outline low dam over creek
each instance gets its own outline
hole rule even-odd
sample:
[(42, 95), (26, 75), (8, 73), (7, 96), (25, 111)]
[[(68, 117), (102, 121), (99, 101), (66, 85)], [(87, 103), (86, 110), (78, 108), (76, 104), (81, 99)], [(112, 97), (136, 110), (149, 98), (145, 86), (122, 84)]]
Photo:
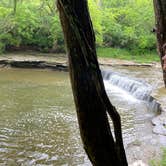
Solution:
[(119, 92), (120, 90), (126, 92), (128, 92), (122, 96), (125, 98), (127, 98), (128, 95), (134, 96), (132, 97), (139, 100), (141, 100), (147, 103), (147, 105), (152, 111), (156, 112), (156, 113), (161, 111), (161, 108), (160, 103), (158, 103), (156, 99), (151, 96), (151, 95), (153, 88), (153, 87), (148, 84), (144, 81), (142, 81), (138, 79), (131, 78), (127, 76), (123, 75), (121, 75), (118, 73), (113, 72), (109, 70), (103, 70), (102, 72), (103, 78), (105, 82), (106, 88), (107, 89), (111, 91), (112, 89), (119, 88)]
[[(0, 165), (23, 165), (27, 166), (32, 165), (80, 166), (91, 166), (83, 149), (79, 134), (78, 126), (68, 73), (48, 70), (30, 69), (2, 68), (0, 70), (0, 118)], [(141, 160), (148, 165), (150, 160), (159, 158), (161, 153), (161, 148), (166, 146), (166, 136), (157, 130), (154, 130), (154, 123), (158, 123), (155, 118), (159, 115), (163, 108), (163, 104), (166, 99), (166, 92), (163, 87), (162, 78), (162, 73), (159, 68), (147, 67), (103, 67), (102, 72), (106, 89), (111, 101), (117, 108), (121, 115), (124, 141), (126, 151), (129, 163), (132, 163), (136, 160)]]

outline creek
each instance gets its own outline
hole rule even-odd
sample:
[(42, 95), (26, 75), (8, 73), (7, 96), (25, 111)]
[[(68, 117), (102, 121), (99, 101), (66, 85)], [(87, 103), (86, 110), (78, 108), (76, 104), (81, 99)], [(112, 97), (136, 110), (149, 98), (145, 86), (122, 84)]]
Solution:
[[(90, 164), (82, 147), (79, 134), (75, 110), (68, 73), (48, 70), (2, 68), (0, 71), (0, 127), (0, 165), (21, 165), (25, 166), (34, 165), (79, 166), (89, 166)], [(166, 99), (165, 94), (161, 90), (163, 85), (161, 80), (162, 74), (160, 70), (158, 69), (135, 67), (109, 67), (103, 69), (103, 75), (106, 89), (111, 101), (117, 108), (120, 113), (122, 118), (124, 142), (129, 163), (140, 159), (147, 163), (151, 159), (156, 158), (160, 156), (161, 147), (166, 146), (165, 136), (157, 135), (152, 132), (153, 125), (152, 127), (151, 121), (157, 114), (160, 107), (150, 96), (151, 92), (155, 92), (158, 96), (162, 95), (163, 100)], [(136, 93), (136, 88), (138, 92)]]

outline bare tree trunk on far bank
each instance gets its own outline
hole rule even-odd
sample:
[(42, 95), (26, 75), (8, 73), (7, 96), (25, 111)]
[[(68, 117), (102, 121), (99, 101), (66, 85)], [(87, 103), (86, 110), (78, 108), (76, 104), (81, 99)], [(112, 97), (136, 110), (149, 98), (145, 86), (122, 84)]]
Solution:
[(155, 15), (156, 21), (156, 32), (158, 44), (158, 50), (160, 57), (162, 67), (163, 71), (163, 75), (165, 87), (166, 87), (166, 70), (164, 66), (164, 60), (163, 58), (166, 54), (166, 0), (153, 0), (154, 4)]
[(17, 0), (14, 0), (13, 3), (14, 7), (13, 8), (13, 13), (16, 14), (17, 4)]
[[(61, 22), (63, 29), (65, 40), (67, 47), (69, 62), (70, 75), (73, 92), (77, 113), (81, 137), (83, 142), (84, 148), (91, 162), (95, 166), (128, 166), (127, 162), (125, 152), (123, 145), (122, 135), (121, 128), (121, 122), (120, 117), (114, 106), (110, 103), (105, 90), (101, 73), (98, 63), (96, 53), (95, 38), (93, 29), (87, 5), (87, 0), (57, 0), (57, 4), (60, 15)], [(113, 137), (108, 120), (107, 111), (110, 116), (113, 122), (114, 126), (114, 132), (115, 138)]]

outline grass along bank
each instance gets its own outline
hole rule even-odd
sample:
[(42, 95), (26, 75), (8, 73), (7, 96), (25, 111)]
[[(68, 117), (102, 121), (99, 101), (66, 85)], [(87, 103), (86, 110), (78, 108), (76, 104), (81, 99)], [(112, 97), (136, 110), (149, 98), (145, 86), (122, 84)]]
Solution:
[(156, 51), (152, 50), (154, 51), (147, 51), (149, 50), (141, 51), (131, 50), (116, 48), (112, 48), (100, 47), (98, 48), (97, 49), (97, 53), (99, 57), (103, 57), (110, 58), (126, 60), (133, 61), (139, 63), (147, 63), (158, 62), (160, 61)]
[(166, 148), (163, 148), (163, 150), (162, 159), (160, 161), (152, 160), (150, 162), (150, 166), (166, 166)]

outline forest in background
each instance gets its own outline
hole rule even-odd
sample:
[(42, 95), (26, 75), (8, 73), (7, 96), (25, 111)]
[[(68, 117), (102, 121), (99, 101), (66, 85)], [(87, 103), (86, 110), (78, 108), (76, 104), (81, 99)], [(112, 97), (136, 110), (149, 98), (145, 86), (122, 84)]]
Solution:
[[(56, 6), (55, 0), (0, 0), (0, 53), (7, 51), (14, 50), (20, 50), (31, 49), (43, 52), (64, 52), (64, 42), (58, 14)], [(134, 50), (135, 52), (154, 51), (156, 48), (156, 43), (155, 34), (151, 31), (154, 27), (154, 19), (153, 2), (148, 0), (89, 0), (89, 7), (96, 36), (96, 42), (98, 47), (124, 48), (128, 50)]]

